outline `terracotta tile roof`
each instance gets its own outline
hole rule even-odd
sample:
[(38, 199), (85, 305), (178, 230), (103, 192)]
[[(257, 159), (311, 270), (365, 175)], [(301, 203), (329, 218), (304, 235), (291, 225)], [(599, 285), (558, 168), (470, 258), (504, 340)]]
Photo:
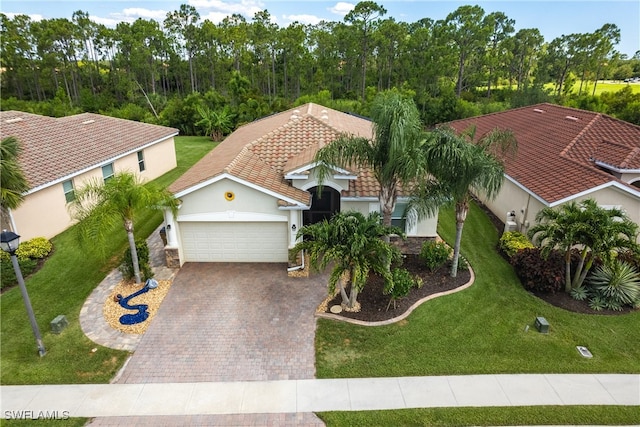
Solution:
[(545, 103), (446, 123), (459, 132), (475, 124), (477, 138), (497, 127), (512, 130), (518, 142), (518, 152), (515, 158), (506, 161), (506, 174), (524, 186), (547, 203), (552, 204), (613, 181), (632, 188), (597, 166), (594, 161), (598, 160), (622, 169), (636, 169), (640, 167), (640, 127), (602, 114)]
[[(320, 147), (331, 142), (343, 133), (372, 138), (372, 123), (368, 120), (310, 103), (250, 123), (239, 128), (230, 135), (219, 145), (170, 186), (170, 191), (177, 194), (223, 174), (228, 174), (281, 195), (290, 198), (306, 205), (310, 204), (310, 194), (294, 187), (283, 177), (286, 173), (311, 163), (316, 152)], [(370, 174), (363, 174), (357, 181), (370, 179)]]
[(13, 135), (21, 142), (23, 149), (19, 162), (32, 189), (46, 185), (84, 170), (107, 162), (127, 153), (135, 151), (147, 145), (178, 135), (177, 129), (88, 113), (60, 118), (54, 118), (16, 111), (2, 111), (0, 115), (0, 140)]

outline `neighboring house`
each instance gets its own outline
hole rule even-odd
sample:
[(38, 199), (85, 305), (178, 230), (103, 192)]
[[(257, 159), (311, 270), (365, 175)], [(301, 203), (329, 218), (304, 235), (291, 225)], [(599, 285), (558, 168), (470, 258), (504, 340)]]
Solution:
[(480, 197), (494, 214), (506, 222), (508, 212), (513, 212), (516, 231), (526, 232), (535, 222), (536, 215), (543, 207), (555, 207), (567, 202), (593, 198), (602, 206), (614, 206), (622, 208), (633, 222), (640, 224), (640, 127), (602, 114), (545, 103), (447, 123), (459, 133), (472, 126), (476, 126), (476, 139), (494, 128), (509, 129), (513, 131), (518, 143), (516, 158), (507, 160), (505, 178), (502, 189), (497, 198), (491, 202)]
[[(288, 249), (295, 245), (297, 232), (301, 226), (317, 222), (339, 211), (356, 210), (365, 214), (380, 210), (378, 199), (379, 187), (370, 170), (334, 168), (334, 175), (324, 182), (320, 193), (314, 169), (316, 165), (313, 161), (316, 151), (345, 133), (372, 139), (373, 123), (366, 119), (309, 103), (287, 111), (269, 116), (240, 127), (168, 188), (182, 201), (176, 218), (166, 211), (165, 220), (167, 232), (167, 256), (169, 265), (180, 265), (186, 262), (288, 262)], [(406, 229), (408, 235), (431, 237), (436, 235), (437, 216), (417, 222), (410, 229), (402, 217), (406, 203), (404, 193), (399, 200), (393, 222)]]
[(176, 129), (88, 113), (60, 118), (54, 118), (16, 111), (0, 111), (0, 138), (15, 137), (21, 144), (23, 151), (19, 158), (19, 163), (30, 186), (23, 203), (9, 214), (9, 218), (2, 218), (2, 228), (12, 228), (24, 240), (42, 236), (50, 239), (73, 224), (67, 204), (74, 199), (75, 189), (80, 188), (87, 179), (107, 179), (118, 171), (131, 171), (139, 174), (145, 180), (151, 180), (176, 167), (174, 137), (179, 133)]

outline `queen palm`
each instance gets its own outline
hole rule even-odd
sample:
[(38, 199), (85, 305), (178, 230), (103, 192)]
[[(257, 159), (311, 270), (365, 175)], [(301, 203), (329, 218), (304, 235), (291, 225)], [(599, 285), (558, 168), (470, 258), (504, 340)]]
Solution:
[[(310, 265), (317, 270), (323, 270), (329, 265), (333, 265), (329, 281), (329, 292), (333, 293), (337, 284), (344, 303), (349, 308), (356, 308), (358, 294), (366, 284), (369, 272), (373, 271), (385, 278), (385, 284), (390, 285), (392, 278), (390, 271), (391, 263), (398, 260), (400, 256), (399, 250), (394, 246), (384, 241), (380, 238), (391, 233), (403, 234), (398, 228), (381, 225), (380, 216), (377, 212), (373, 212), (367, 217), (358, 212), (342, 212), (334, 215), (331, 219), (302, 227), (298, 233), (298, 237), (304, 239), (292, 249), (296, 253), (304, 249), (309, 255)], [(350, 283), (350, 291), (348, 295), (345, 284), (342, 279), (346, 275)]]
[(21, 145), (15, 137), (7, 137), (0, 140), (0, 201), (3, 217), (8, 209), (16, 209), (22, 202), (24, 198), (24, 193), (29, 189), (29, 185), (18, 162), (18, 157), (21, 151)]
[(394, 90), (379, 93), (373, 102), (370, 115), (373, 122), (374, 134), (372, 139), (350, 135), (344, 135), (323, 147), (316, 153), (315, 160), (318, 164), (317, 170), (320, 187), (331, 171), (332, 164), (347, 169), (354, 166), (370, 168), (379, 185), (379, 198), (383, 224), (390, 227), (392, 214), (395, 208), (399, 184), (409, 185), (422, 171), (424, 163), (420, 161), (421, 151), (422, 131), (419, 113), (413, 101)]
[(167, 206), (173, 209), (177, 209), (177, 200), (166, 190), (156, 188), (141, 182), (137, 175), (129, 172), (118, 172), (105, 182), (96, 179), (89, 182), (75, 192), (75, 199), (71, 202), (70, 209), (74, 218), (79, 221), (78, 230), (80, 238), (85, 242), (91, 242), (94, 247), (101, 248), (117, 224), (122, 224), (127, 235), (132, 258), (135, 279), (137, 283), (141, 283), (141, 277), (134, 235), (134, 218), (137, 210), (150, 208), (159, 209)]
[(450, 128), (437, 128), (423, 147), (425, 161), (431, 177), (418, 185), (409, 205), (420, 216), (431, 214), (441, 205), (450, 204), (455, 205), (456, 227), (456, 235), (451, 270), (451, 276), (456, 278), (463, 227), (468, 213), (472, 193), (485, 195), (489, 199), (493, 199), (498, 193), (503, 182), (504, 166), (502, 160), (498, 158), (497, 153), (506, 153), (515, 146), (515, 139), (511, 132), (500, 130), (491, 131), (475, 143), (471, 141), (473, 133), (468, 132), (458, 135)]

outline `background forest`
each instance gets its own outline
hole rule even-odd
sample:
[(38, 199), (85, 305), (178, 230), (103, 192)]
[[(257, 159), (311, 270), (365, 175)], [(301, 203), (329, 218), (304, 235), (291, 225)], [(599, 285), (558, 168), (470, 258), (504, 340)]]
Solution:
[[(2, 110), (18, 110), (59, 117), (85, 111), (176, 127), (185, 135), (209, 135), (218, 140), (243, 123), (310, 101), (339, 110), (367, 116), (370, 102), (378, 91), (396, 87), (414, 98), (426, 125), (542, 102), (551, 102), (604, 113), (640, 125), (640, 89), (640, 83), (621, 83), (640, 76), (640, 51), (631, 59), (614, 51), (621, 35), (616, 25), (607, 23), (590, 33), (565, 35), (546, 43), (538, 28), (515, 29), (515, 21), (499, 11), (488, 14), (479, 6), (460, 6), (441, 21), (425, 17), (410, 24), (385, 17), (386, 9), (376, 2), (362, 1), (340, 21), (323, 21), (316, 25), (294, 23), (282, 28), (273, 23), (268, 10), (258, 11), (250, 21), (234, 13), (218, 24), (202, 19), (194, 7), (185, 5), (167, 15), (163, 22), (141, 19), (109, 28), (90, 20), (87, 12), (76, 11), (70, 19), (49, 19), (34, 21), (24, 14), (10, 18), (0, 13), (2, 45), (0, 60)], [(616, 91), (601, 92), (602, 80), (620, 81)]]

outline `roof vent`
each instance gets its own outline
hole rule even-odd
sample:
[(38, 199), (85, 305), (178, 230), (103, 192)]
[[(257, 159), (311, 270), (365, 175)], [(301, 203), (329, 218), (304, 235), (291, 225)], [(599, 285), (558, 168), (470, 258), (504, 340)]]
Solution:
[(327, 114), (323, 114), (321, 117), (322, 120), (327, 121), (328, 121), (329, 118)]
[(532, 110), (537, 113), (543, 113), (546, 111), (541, 109), (536, 108)]
[(14, 118), (5, 120), (5, 122), (11, 124), (9, 123), (14, 123), (19, 122), (25, 120), (21, 117), (18, 117)]
[(580, 119), (576, 117), (572, 116), (565, 116), (566, 121), (567, 120), (574, 121), (579, 121)]
[(298, 115), (294, 113), (291, 117), (291, 120), (296, 120), (300, 117)]
[(84, 125), (93, 123), (96, 121), (93, 119), (88, 119), (90, 120), (86, 120), (81, 123), (84, 124)]

